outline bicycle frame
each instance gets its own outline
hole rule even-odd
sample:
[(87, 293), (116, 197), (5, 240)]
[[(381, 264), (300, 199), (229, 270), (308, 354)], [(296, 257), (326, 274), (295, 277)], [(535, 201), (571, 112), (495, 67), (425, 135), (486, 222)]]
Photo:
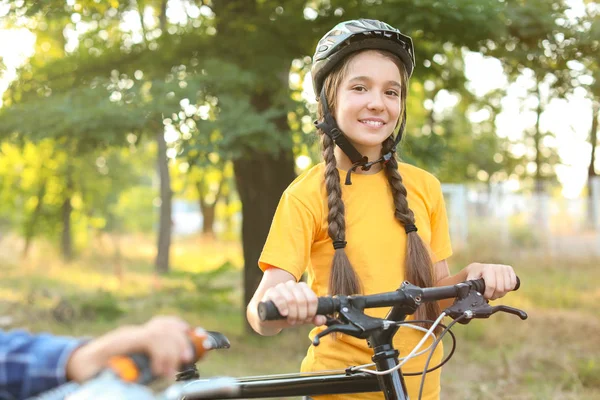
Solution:
[(365, 373), (360, 373), (351, 375), (339, 374), (307, 375), (299, 373), (286, 375), (282, 377), (267, 375), (263, 376), (239, 378), (236, 380), (237, 386), (236, 394), (220, 395), (215, 397), (203, 395), (199, 396), (193, 395), (195, 383), (201, 388), (205, 381), (201, 380), (190, 382), (186, 389), (185, 399), (237, 399), (272, 398), (303, 396), (312, 396), (332, 394), (344, 394), (381, 391), (376, 377)]

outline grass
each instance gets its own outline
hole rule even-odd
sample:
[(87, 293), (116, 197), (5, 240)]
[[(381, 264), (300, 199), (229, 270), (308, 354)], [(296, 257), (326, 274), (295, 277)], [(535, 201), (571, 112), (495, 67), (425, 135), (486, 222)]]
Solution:
[[(37, 243), (28, 260), (20, 260), (16, 251), (21, 244), (18, 238), (5, 237), (0, 244), (0, 316), (11, 316), (10, 327), (25, 327), (34, 331), (48, 331), (69, 335), (97, 335), (121, 324), (142, 322), (154, 315), (172, 313), (180, 315), (193, 324), (224, 332), (233, 343), (230, 350), (211, 353), (199, 367), (202, 376), (228, 375), (243, 376), (297, 371), (308, 345), (308, 327), (295, 328), (270, 339), (246, 334), (241, 301), (241, 245), (236, 242), (209, 241), (197, 238), (176, 238), (172, 251), (172, 272), (165, 276), (154, 275), (152, 267), (154, 241), (143, 237), (125, 237), (120, 240), (121, 255), (117, 258), (112, 240), (99, 241), (71, 264), (62, 263), (52, 246)], [(457, 269), (473, 260), (508, 263), (514, 266), (522, 280), (522, 289), (502, 299), (502, 303), (525, 309), (531, 317), (525, 322), (512, 315), (495, 315), (488, 320), (476, 320), (465, 326), (457, 326), (458, 347), (454, 357), (444, 368), (442, 391), (444, 399), (600, 399), (600, 314), (596, 306), (600, 300), (600, 260), (593, 258), (560, 256), (551, 258), (538, 252), (506, 251), (479, 244), (455, 255), (449, 262)]]

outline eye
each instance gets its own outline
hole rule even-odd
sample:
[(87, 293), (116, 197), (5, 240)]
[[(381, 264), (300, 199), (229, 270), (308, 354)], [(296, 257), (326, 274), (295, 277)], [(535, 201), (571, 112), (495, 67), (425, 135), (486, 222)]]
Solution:
[(357, 86), (353, 86), (351, 90), (361, 92), (363, 92), (367, 90), (365, 86), (359, 85), (355, 85)]
[(395, 90), (388, 90), (387, 92), (386, 90), (386, 95), (395, 96), (395, 97), (399, 97), (399, 92)]

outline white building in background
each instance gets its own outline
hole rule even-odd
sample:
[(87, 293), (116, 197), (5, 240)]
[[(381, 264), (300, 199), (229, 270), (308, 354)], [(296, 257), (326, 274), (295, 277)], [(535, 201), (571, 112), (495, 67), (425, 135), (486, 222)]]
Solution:
[(202, 230), (203, 217), (197, 202), (189, 201), (188, 200), (174, 199), (172, 203), (172, 211), (173, 233), (177, 235), (189, 235), (198, 233)]

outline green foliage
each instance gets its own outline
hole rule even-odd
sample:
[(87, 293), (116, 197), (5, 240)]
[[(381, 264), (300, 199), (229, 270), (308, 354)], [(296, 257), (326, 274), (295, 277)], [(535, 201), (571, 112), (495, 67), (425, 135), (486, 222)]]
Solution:
[[(117, 44), (127, 43), (127, 35), (112, 30), (110, 40), (98, 42), (98, 32), (90, 31), (86, 38), (92, 41), (70, 54), (40, 66), (41, 71), (28, 71), (29, 76), (41, 75), (47, 78), (28, 89), (17, 84), (14, 89), (21, 94), (44, 87), (57, 91), (88, 85), (98, 78), (105, 78), (110, 71), (126, 83), (134, 73), (143, 72), (142, 87), (148, 84), (160, 94), (145, 97), (140, 89), (128, 92), (126, 103), (132, 105), (136, 113), (126, 107), (130, 119), (139, 121), (122, 129), (143, 128), (143, 117), (159, 113), (166, 116), (179, 113), (178, 100), (186, 97), (194, 104), (202, 105), (208, 99), (216, 109), (212, 120), (199, 122), (198, 135), (207, 135), (225, 157), (239, 158), (254, 150), (278, 154), (279, 149), (291, 149), (290, 136), (277, 121), (285, 118), (292, 109), (297, 108), (289, 98), (289, 85), (285, 77), (292, 61), (311, 55), (316, 41), (328, 29), (342, 19), (362, 17), (383, 18), (414, 36), (417, 53), (425, 68), (417, 68), (415, 75), (416, 80), (434, 79), (447, 89), (459, 88), (464, 82), (460, 61), (460, 47), (478, 49), (481, 42), (503, 34), (502, 20), (496, 17), (503, 6), (495, 1), (442, 2), (436, 1), (387, 1), (373, 8), (368, 2), (344, 3), (309, 3), (295, 1), (215, 2), (210, 13), (200, 17), (199, 24), (191, 19), (184, 25), (152, 40), (148, 34), (143, 43), (123, 47), (120, 61)], [(83, 18), (103, 15), (110, 27), (113, 20), (107, 16), (108, 9), (83, 2)], [(47, 8), (26, 3), (21, 8), (33, 17), (56, 6), (50, 3)], [(187, 89), (187, 95), (167, 86), (176, 80), (202, 92)], [(114, 17), (127, 10), (138, 11), (133, 4), (120, 3), (110, 15)], [(315, 17), (303, 17), (307, 7), (315, 13)], [(162, 101), (169, 93), (175, 101), (169, 104)], [(410, 12), (399, 14), (395, 12), (399, 7)], [(144, 2), (145, 6), (158, 7), (160, 4)], [(470, 26), (468, 34), (458, 26)], [(192, 49), (194, 45), (202, 47), (202, 53)], [(203, 26), (199, 31), (186, 28)], [(103, 65), (105, 73), (99, 73)], [(216, 26), (216, 33), (210, 31)]]
[(0, 171), (3, 177), (1, 195), (0, 215), (5, 215), (14, 227), (18, 227), (26, 237), (30, 236), (30, 225), (35, 224), (37, 232), (46, 235), (56, 234), (56, 217), (59, 211), (62, 198), (60, 194), (64, 189), (64, 183), (56, 176), (61, 174), (65, 160), (64, 154), (56, 151), (54, 143), (48, 139), (37, 146), (29, 142), (21, 146), (5, 143), (1, 144)]
[(11, 226), (20, 230), (27, 239), (39, 236), (57, 240), (61, 229), (61, 205), (67, 192), (65, 176), (70, 167), (72, 184), (71, 195), (73, 230), (80, 248), (87, 245), (87, 233), (90, 228), (112, 231), (126, 228), (132, 231), (149, 231), (155, 221), (153, 201), (155, 191), (151, 186), (150, 178), (151, 164), (148, 155), (152, 153), (150, 149), (140, 155), (133, 149), (95, 151), (83, 158), (70, 158), (53, 139), (44, 139), (37, 144), (27, 141), (21, 146), (4, 142), (0, 147), (0, 173), (3, 177), (0, 188), (0, 215)]

